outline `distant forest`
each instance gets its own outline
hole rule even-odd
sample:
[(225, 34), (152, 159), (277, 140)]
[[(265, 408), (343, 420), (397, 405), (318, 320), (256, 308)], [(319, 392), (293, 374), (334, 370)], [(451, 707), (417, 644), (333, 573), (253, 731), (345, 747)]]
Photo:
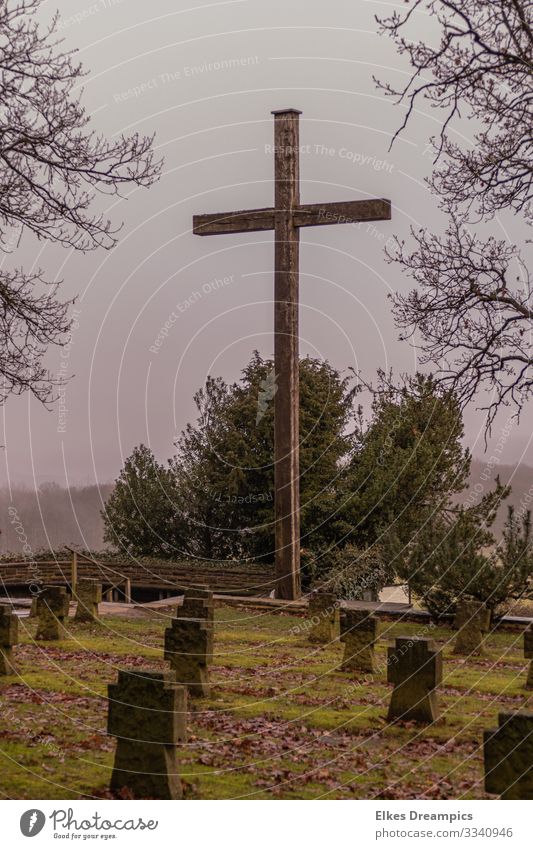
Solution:
[[(21, 526), (32, 549), (37, 550), (44, 548), (58, 549), (66, 544), (100, 551), (103, 547), (103, 525), (100, 514), (103, 504), (113, 490), (113, 484), (72, 487), (68, 490), (55, 483), (44, 483), (36, 490), (21, 486), (0, 489), (0, 554), (21, 552), (23, 543), (20, 534)], [(461, 500), (465, 500), (470, 496), (475, 501), (482, 493), (479, 487), (490, 488), (490, 481), (499, 473), (502, 483), (511, 482), (513, 489), (510, 499), (501, 508), (494, 528), (496, 535), (500, 537), (507, 512), (507, 504), (514, 504), (518, 509), (521, 505), (526, 509), (533, 509), (533, 468), (525, 465), (490, 467), (486, 461), (476, 459), (472, 462), (469, 493), (465, 493)]]
[(103, 538), (103, 524), (100, 514), (103, 504), (113, 489), (113, 484), (96, 485), (64, 488), (55, 483), (43, 483), (37, 490), (21, 486), (0, 489), (0, 553), (20, 552), (24, 543), (22, 529), (32, 550), (61, 548), (64, 544), (99, 551), (104, 547)]

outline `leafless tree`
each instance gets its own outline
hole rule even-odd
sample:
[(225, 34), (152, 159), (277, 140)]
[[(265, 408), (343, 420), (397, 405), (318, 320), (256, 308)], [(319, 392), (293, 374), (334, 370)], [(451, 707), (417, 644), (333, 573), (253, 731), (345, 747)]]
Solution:
[[(388, 83), (379, 85), (406, 105), (406, 114), (398, 133), (410, 122), (417, 103), (424, 99), (441, 111), (442, 131), (431, 140), (435, 151), (435, 167), (429, 182), (444, 211), (451, 215), (447, 233), (440, 238), (423, 229), (413, 233), (414, 248), (398, 240), (388, 255), (414, 277), (418, 287), (407, 296), (395, 298), (395, 316), (405, 335), (418, 334), (424, 360), (440, 367), (439, 378), (466, 402), (471, 400), (482, 390), (490, 390), (491, 398), (486, 404), (488, 429), (501, 405), (512, 404), (518, 414), (533, 391), (532, 364), (533, 306), (529, 276), (517, 247), (493, 239), (479, 240), (470, 228), (481, 219), (485, 221), (506, 209), (532, 223), (533, 124), (533, 1), (523, 0), (414, 0), (407, 11), (380, 21), (382, 30), (391, 36), (401, 54), (408, 57), (412, 72), (406, 85), (399, 90)], [(409, 29), (417, 13), (425, 13), (436, 26), (438, 36), (433, 42), (429, 25), (427, 43), (409, 39)], [(455, 141), (450, 133), (466, 117), (476, 129), (471, 147)]]
[[(80, 84), (84, 71), (71, 52), (64, 52), (57, 36), (57, 17), (45, 28), (35, 18), (42, 0), (0, 0), (0, 249), (9, 253), (9, 242), (16, 233), (15, 247), (24, 231), (33, 233), (36, 237), (84, 251), (99, 247), (110, 248), (116, 243), (117, 229), (95, 206), (95, 196), (100, 193), (114, 195), (134, 186), (149, 186), (159, 177), (161, 164), (154, 159), (153, 138), (135, 134), (129, 137), (120, 136), (110, 141), (93, 131), (81, 101)], [(0, 270), (0, 374), (3, 378), (0, 399), (29, 390), (44, 404), (54, 397), (54, 380), (43, 364), (44, 353), (50, 344), (61, 345), (68, 341), (70, 322), (68, 315), (71, 302), (60, 302), (57, 282), (48, 282), (41, 270), (29, 275), (19, 268), (11, 271)]]

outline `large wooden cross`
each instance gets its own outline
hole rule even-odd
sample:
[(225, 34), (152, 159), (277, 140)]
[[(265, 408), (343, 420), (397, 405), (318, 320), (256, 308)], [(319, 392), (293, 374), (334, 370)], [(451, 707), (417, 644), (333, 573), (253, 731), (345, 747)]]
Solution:
[(285, 109), (273, 112), (275, 128), (275, 207), (251, 210), (198, 215), (193, 217), (193, 233), (203, 236), (271, 230), (275, 232), (274, 330), (275, 334), (274, 357), (277, 391), (275, 397), (275, 541), (276, 593), (279, 598), (296, 600), (300, 595), (299, 455), (299, 331), (298, 308), (299, 274), (299, 229), (303, 227), (391, 219), (390, 200), (376, 199), (319, 204), (301, 204), (299, 194), (299, 110)]

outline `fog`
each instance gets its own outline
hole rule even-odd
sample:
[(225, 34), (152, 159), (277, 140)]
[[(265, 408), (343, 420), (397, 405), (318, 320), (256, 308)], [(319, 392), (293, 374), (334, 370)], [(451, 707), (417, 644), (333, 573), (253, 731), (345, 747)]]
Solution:
[(37, 488), (20, 486), (0, 489), (0, 514), (2, 518), (0, 541), (0, 553), (24, 553), (26, 558), (40, 549), (56, 551), (65, 545), (98, 551), (103, 548), (103, 524), (100, 513), (104, 502), (113, 486), (93, 486), (65, 488), (54, 482), (42, 484)]
[[(43, 4), (43, 20), (57, 8), (65, 48), (76, 48), (88, 74), (83, 81), (84, 99), (95, 129), (109, 134), (156, 131), (156, 148), (166, 161), (159, 184), (113, 201), (108, 211), (116, 222), (125, 222), (118, 245), (113, 251), (82, 254), (35, 241), (25, 233), (3, 265), (43, 266), (49, 278), (63, 279), (64, 298), (78, 297), (71, 341), (65, 350), (50, 350), (47, 363), (54, 374), (71, 377), (59, 402), (46, 411), (28, 396), (10, 398), (2, 410), (2, 475), (10, 500), (21, 505), (31, 491), (47, 480), (68, 487), (112, 482), (134, 445), (145, 442), (162, 461), (173, 453), (174, 437), (194, 414), (193, 394), (210, 372), (235, 380), (254, 348), (269, 356), (273, 349), (273, 244), (270, 232), (200, 239), (190, 232), (194, 213), (271, 205), (273, 196), (272, 109), (290, 106), (301, 109), (302, 201), (311, 202), (377, 197), (392, 198), (394, 220), (370, 225), (308, 228), (301, 235), (301, 352), (328, 359), (338, 369), (356, 368), (371, 378), (378, 367), (413, 372), (417, 367), (416, 350), (397, 339), (387, 295), (410, 284), (385, 262), (383, 248), (394, 232), (406, 237), (410, 226), (430, 225), (441, 231), (446, 224), (423, 181), (432, 164), (427, 138), (439, 130), (439, 113), (418, 111), (413, 122), (390, 150), (391, 138), (405, 112), (377, 90), (371, 76), (405, 79), (407, 68), (387, 39), (378, 36), (374, 15), (392, 11), (393, 3), (338, 0), (233, 0), (211, 3), (159, 0), (155, 5), (135, 0), (57, 0)], [(75, 522), (61, 531), (72, 543), (87, 535), (95, 545), (101, 492), (79, 489)], [(533, 462), (528, 426), (511, 424), (499, 458), (502, 463)], [(483, 457), (483, 413), (467, 411), (467, 441), (476, 456)], [(516, 220), (502, 217), (490, 225), (494, 234), (514, 241), (523, 238)], [(510, 412), (506, 410), (495, 426), (491, 445), (497, 444)], [(62, 515), (43, 514), (47, 534)], [(460, 126), (466, 144), (472, 137), (473, 127)], [(414, 21), (420, 32), (427, 32), (427, 18)]]

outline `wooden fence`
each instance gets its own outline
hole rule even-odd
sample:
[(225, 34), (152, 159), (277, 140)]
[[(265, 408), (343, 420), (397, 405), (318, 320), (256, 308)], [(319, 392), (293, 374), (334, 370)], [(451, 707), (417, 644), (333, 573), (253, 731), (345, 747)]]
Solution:
[(65, 585), (72, 589), (79, 579), (91, 579), (101, 582), (108, 600), (131, 600), (132, 588), (159, 590), (162, 596), (178, 594), (186, 588), (207, 584), (211, 590), (219, 594), (268, 596), (274, 588), (274, 569), (256, 564), (210, 564), (188, 561), (150, 566), (134, 561), (102, 562), (83, 554), (72, 551), (71, 560), (42, 560), (0, 561), (0, 581), (5, 589), (18, 587), (36, 591), (35, 587), (58, 584)]

